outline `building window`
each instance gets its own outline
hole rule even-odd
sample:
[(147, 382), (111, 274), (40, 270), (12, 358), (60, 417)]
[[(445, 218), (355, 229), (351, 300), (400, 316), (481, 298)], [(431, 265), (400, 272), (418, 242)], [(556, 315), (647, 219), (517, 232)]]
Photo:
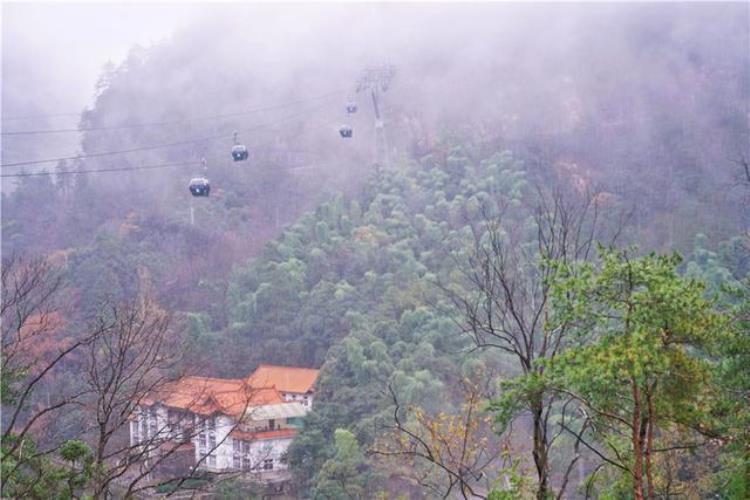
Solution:
[(241, 448), (242, 442), (236, 439), (232, 439), (233, 463), (233, 468), (239, 470), (242, 466), (242, 456), (241, 454), (242, 450)]
[(308, 400), (308, 396), (304, 396), (303, 399), (303, 404), (306, 406), (308, 406), (309, 402)]
[(208, 466), (211, 467), (216, 467), (217, 463), (216, 455), (214, 454), (212, 454), (208, 456)]
[(243, 453), (242, 460), (242, 466), (243, 470), (251, 470), (252, 465), (250, 453), (251, 449), (250, 443), (242, 440), (242, 449)]
[(150, 431), (150, 435), (153, 439), (158, 433), (157, 424), (157, 413), (154, 407), (150, 408), (148, 414)]
[(249, 470), (251, 465), (250, 452), (250, 443), (240, 440), (234, 439), (232, 440), (233, 462), (233, 468), (240, 470)]
[(268, 426), (270, 430), (274, 430), (275, 428), (275, 421), (274, 419), (270, 419), (268, 422)]
[(186, 414), (177, 410), (168, 409), (167, 414), (168, 430), (170, 437), (182, 442), (186, 441), (190, 437), (183, 433), (183, 427), (186, 421)]
[(273, 470), (273, 459), (271, 458), (267, 459), (265, 459), (263, 463), (263, 470)]
[(207, 436), (205, 432), (201, 432), (198, 436), (198, 446), (199, 456), (202, 458), (206, 456), (207, 452), (206, 448), (207, 446)]
[(137, 420), (135, 421), (131, 421), (130, 426), (131, 424), (131, 436), (132, 444), (137, 444), (140, 442), (139, 433), (139, 424)]

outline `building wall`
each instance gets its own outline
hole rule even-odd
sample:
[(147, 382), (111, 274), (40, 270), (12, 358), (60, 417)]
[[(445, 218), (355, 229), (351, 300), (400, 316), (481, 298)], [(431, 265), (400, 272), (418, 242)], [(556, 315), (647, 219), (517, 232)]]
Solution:
[[(250, 459), (250, 465), (245, 468), (255, 471), (264, 471), (264, 461), (271, 460), (273, 470), (285, 470), (289, 466), (281, 460), (292, 441), (292, 438), (256, 440), (249, 442), (249, 453), (245, 453), (242, 447), (242, 442), (227, 435), (236, 427), (233, 419), (226, 416), (216, 415), (214, 428), (212, 432), (208, 420), (204, 421), (203, 432), (199, 433), (193, 440), (196, 452), (195, 457), (196, 462), (204, 456), (211, 447), (211, 433), (215, 436), (217, 446), (215, 450), (205, 458), (201, 464), (201, 468), (212, 471), (221, 471), (235, 468), (235, 457), (238, 446), (240, 454), (243, 460)], [(206, 439), (207, 445), (204, 449), (201, 445), (201, 439)], [(254, 421), (253, 424), (260, 423), (267, 425), (267, 421)], [(240, 469), (244, 462), (240, 461)], [(284, 423), (281, 427), (287, 427)], [(274, 428), (279, 429), (280, 425)], [(196, 420), (196, 425), (200, 424)], [(237, 440), (238, 445), (234, 445)]]
[(286, 393), (281, 393), (285, 401), (297, 401), (301, 402), (307, 406), (312, 408), (313, 398), (313, 392), (303, 393), (292, 393), (288, 392)]
[(268, 459), (272, 460), (273, 465), (272, 470), (284, 470), (288, 468), (288, 463), (282, 462), (282, 458), (286, 453), (292, 441), (291, 437), (282, 439), (272, 439), (255, 441), (251, 443), (251, 451), (254, 470), (261, 471), (266, 470), (263, 466), (263, 462)]
[[(192, 420), (188, 421), (188, 427), (192, 427), (189, 432), (194, 436), (190, 439), (194, 447), (194, 463), (208, 455), (201, 463), (201, 468), (213, 471), (220, 471), (234, 468), (238, 445), (244, 460), (249, 458), (252, 471), (264, 471), (264, 460), (271, 460), (273, 470), (284, 470), (289, 467), (282, 460), (293, 438), (270, 439), (249, 441), (243, 449), (242, 441), (229, 437), (229, 433), (235, 428), (235, 422), (233, 418), (223, 415), (216, 415), (210, 418), (192, 415)], [(169, 410), (160, 404), (152, 407), (138, 407), (134, 413), (130, 426), (130, 439), (131, 445), (147, 441), (156, 435), (159, 440), (180, 436), (178, 433), (170, 433)], [(274, 419), (274, 429), (298, 428), (300, 418), (291, 418), (291, 424), (287, 418)], [(247, 431), (269, 429), (269, 420), (251, 420), (240, 428)], [(298, 399), (287, 399), (301, 401), (303, 395), (296, 395)], [(214, 451), (208, 453), (215, 446)]]
[[(292, 424), (288, 423), (289, 418), (261, 419), (255, 420), (252, 417), (239, 426), (239, 429), (246, 432), (250, 432), (270, 430), (275, 430), (291, 428), (298, 428), (294, 423), (294, 417), (292, 417)], [(273, 419), (273, 429), (270, 425)]]
[(207, 456), (202, 462), (200, 467), (210, 470), (223, 470), (231, 466), (232, 462), (232, 449), (230, 439), (228, 435), (235, 425), (234, 420), (227, 416), (221, 415), (214, 415), (216, 416), (205, 418), (195, 416), (196, 435), (193, 439), (195, 450), (195, 459), (197, 463), (203, 456)]
[(155, 405), (152, 407), (137, 407), (133, 414), (133, 419), (130, 424), (130, 446), (140, 443), (147, 442), (150, 440), (161, 440), (167, 437), (168, 430), (167, 425), (167, 409), (159, 405)]
[(277, 439), (267, 439), (250, 441), (246, 441), (238, 439), (231, 439), (231, 444), (233, 448), (233, 460), (231, 467), (236, 470), (244, 470), (250, 472), (261, 472), (285, 470), (289, 467), (286, 458), (286, 453), (292, 441), (292, 438), (279, 438)]

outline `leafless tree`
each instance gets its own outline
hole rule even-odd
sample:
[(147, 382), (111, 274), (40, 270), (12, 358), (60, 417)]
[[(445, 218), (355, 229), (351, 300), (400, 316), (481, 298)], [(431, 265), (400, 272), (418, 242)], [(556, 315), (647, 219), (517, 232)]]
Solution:
[[(607, 228), (600, 219), (600, 197), (588, 192), (558, 189), (550, 193), (537, 185), (535, 196), (536, 204), (531, 209), (533, 229), (526, 222), (529, 210), (515, 209), (505, 200), (499, 200), (501, 208), (498, 216), (485, 216), (480, 224), (473, 226), (474, 244), (467, 257), (457, 257), (457, 265), (466, 280), (462, 288), (440, 286), (459, 312), (460, 327), (472, 340), (476, 348), (492, 348), (513, 356), (522, 374), (542, 374), (544, 369), (538, 360), (554, 358), (565, 346), (568, 324), (555, 324), (550, 314), (551, 282), (557, 271), (556, 262), (569, 262), (591, 258), (597, 242), (614, 243), (624, 225), (622, 220)], [(532, 455), (538, 481), (536, 497), (545, 500), (554, 494), (550, 481), (550, 451), (555, 439), (550, 430), (550, 419), (554, 412), (567, 407), (554, 392), (543, 387), (537, 387), (524, 393), (519, 402), (523, 412), (530, 414), (533, 434)], [(565, 471), (557, 497), (562, 498), (572, 468), (569, 464)], [(573, 456), (571, 464), (579, 459)], [(533, 237), (529, 237), (530, 230), (534, 231)]]
[(3, 470), (7, 477), (24, 468), (40, 457), (54, 453), (59, 447), (59, 443), (35, 448), (34, 454), (22, 454), (26, 442), (33, 441), (32, 435), (41, 422), (50, 420), (71, 406), (79, 404), (86, 393), (86, 388), (73, 387), (50, 394), (45, 398), (35, 398), (36, 392), (47, 381), (54, 378), (67, 361), (96, 340), (98, 332), (72, 333), (63, 329), (63, 317), (57, 304), (65, 284), (61, 272), (47, 260), (40, 258), (25, 259), (12, 257), (4, 261), (0, 275), (2, 286), (2, 302), (0, 306), (0, 319), (2, 323), (2, 404), (3, 408), (2, 453)]
[(388, 387), (393, 406), (393, 425), (383, 439), (368, 451), (368, 455), (386, 457), (399, 460), (410, 479), (414, 480), (423, 488), (443, 498), (447, 498), (456, 492), (464, 498), (485, 498), (490, 488), (490, 471), (501, 465), (498, 461), (503, 448), (492, 440), (491, 416), (482, 412), (484, 403), (491, 395), (491, 378), (485, 378), (480, 382), (461, 379), (464, 400), (457, 414), (440, 413), (432, 416), (415, 407), (404, 408), (390, 383)]
[[(42, 478), (41, 458), (47, 457), (56, 463), (55, 453), (65, 441), (52, 438), (44, 447), (36, 446), (32, 453), (25, 451), (39, 434), (39, 427), (45, 427), (64, 411), (76, 409), (83, 418), (83, 424), (76, 435), (91, 445), (93, 461), (91, 481), (82, 489), (96, 498), (109, 498), (114, 490), (128, 497), (161, 484), (172, 483), (174, 492), (188, 479), (195, 476), (209, 455), (222, 445), (223, 439), (209, 447), (205, 456), (184, 470), (163, 481), (151, 481), (151, 474), (177, 454), (183, 445), (197, 437), (204, 428), (189, 411), (149, 432), (148, 438), (131, 444), (128, 433), (132, 418), (144, 408), (145, 399), (165, 390), (180, 374), (176, 369), (184, 350), (172, 316), (143, 295), (130, 303), (102, 306), (97, 318), (80, 332), (64, 326), (65, 318), (59, 303), (64, 287), (63, 275), (49, 261), (41, 258), (27, 260), (14, 258), (5, 260), (2, 269), (2, 364), (3, 444), (2, 461), (6, 477), (22, 470)], [(47, 382), (76, 371), (81, 375), (76, 383), (44, 398), (36, 394)], [(246, 387), (243, 392), (246, 396), (235, 425), (239, 428), (252, 414), (253, 389)], [(24, 491), (13, 490), (12, 495), (26, 497)], [(202, 399), (202, 394), (195, 393), (195, 405)], [(23, 487), (33, 488), (32, 481)]]
[[(94, 456), (94, 476), (92, 480), (92, 491), (95, 498), (105, 498), (112, 482), (130, 470), (130, 460), (121, 460), (132, 451), (129, 443), (116, 445), (117, 437), (129, 426), (134, 411), (144, 398), (169, 380), (169, 371), (179, 359), (181, 351), (172, 328), (170, 315), (160, 309), (148, 299), (140, 299), (131, 303), (115, 306), (105, 306), (91, 329), (97, 333), (96, 341), (88, 346), (84, 376), (84, 383), (90, 395), (86, 410), (93, 420), (92, 445)], [(149, 450), (145, 447), (140, 451), (146, 455)]]
[[(144, 490), (169, 484), (172, 494), (187, 480), (196, 477), (205, 461), (224, 442), (231, 432), (242, 425), (252, 414), (253, 389), (247, 385), (240, 388), (245, 400), (238, 402), (240, 416), (223, 439), (209, 445), (201, 458), (187, 467), (164, 474), (158, 474), (192, 442), (207, 430), (207, 421), (195, 416), (208, 393), (200, 388), (192, 394), (182, 411), (170, 411), (166, 421), (149, 416), (149, 411), (157, 406), (161, 397), (169, 394), (181, 374), (176, 371), (185, 349), (171, 315), (148, 298), (142, 297), (133, 302), (104, 309), (93, 328), (99, 334), (89, 346), (84, 381), (91, 395), (87, 409), (92, 418), (91, 437), (94, 459), (94, 475), (90, 487), (93, 498), (109, 498), (115, 490), (127, 499)], [(148, 431), (134, 443), (128, 437), (131, 423), (140, 413)]]

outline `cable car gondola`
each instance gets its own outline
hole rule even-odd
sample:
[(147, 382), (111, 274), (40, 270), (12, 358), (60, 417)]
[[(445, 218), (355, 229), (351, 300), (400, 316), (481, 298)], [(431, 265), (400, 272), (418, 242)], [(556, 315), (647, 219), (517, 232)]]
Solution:
[(189, 187), (191, 194), (196, 197), (208, 197), (210, 193), (210, 185), (208, 179), (204, 177), (197, 177), (190, 180)]
[(244, 161), (248, 159), (249, 154), (246, 146), (242, 145), (234, 145), (231, 151), (232, 157), (234, 161)]
[(351, 127), (347, 125), (343, 125), (339, 128), (339, 132), (342, 138), (351, 138), (353, 134), (353, 131)]
[(248, 159), (249, 154), (246, 146), (238, 143), (237, 136), (237, 132), (234, 132), (234, 145), (231, 151), (232, 157), (234, 161), (244, 161)]

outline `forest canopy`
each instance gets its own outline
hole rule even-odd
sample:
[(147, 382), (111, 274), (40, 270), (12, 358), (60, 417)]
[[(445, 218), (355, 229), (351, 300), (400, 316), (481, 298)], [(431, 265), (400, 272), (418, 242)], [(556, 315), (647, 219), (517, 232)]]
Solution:
[[(293, 498), (333, 499), (398, 498), (747, 498), (750, 493), (750, 168), (750, 70), (748, 8), (745, 4), (389, 5), (367, 5), (222, 7), (150, 48), (133, 47), (124, 61), (103, 67), (91, 105), (78, 114), (74, 154), (62, 154), (53, 117), (15, 121), (28, 102), (23, 77), (32, 73), (19, 53), (4, 61), (2, 181), (2, 497), (15, 498), (107, 498), (204, 490), (217, 498), (261, 498), (274, 488), (235, 474), (190, 473), (152, 481), (153, 457), (126, 439), (137, 405), (155, 389), (182, 375), (239, 380), (262, 364), (320, 369), (312, 404), (283, 459), (290, 471), (278, 488)], [(192, 197), (187, 184), (200, 177), (210, 179), (210, 196)], [(169, 456), (182, 444), (150, 442)], [(237, 161), (230, 151), (242, 143), (249, 155)]]

